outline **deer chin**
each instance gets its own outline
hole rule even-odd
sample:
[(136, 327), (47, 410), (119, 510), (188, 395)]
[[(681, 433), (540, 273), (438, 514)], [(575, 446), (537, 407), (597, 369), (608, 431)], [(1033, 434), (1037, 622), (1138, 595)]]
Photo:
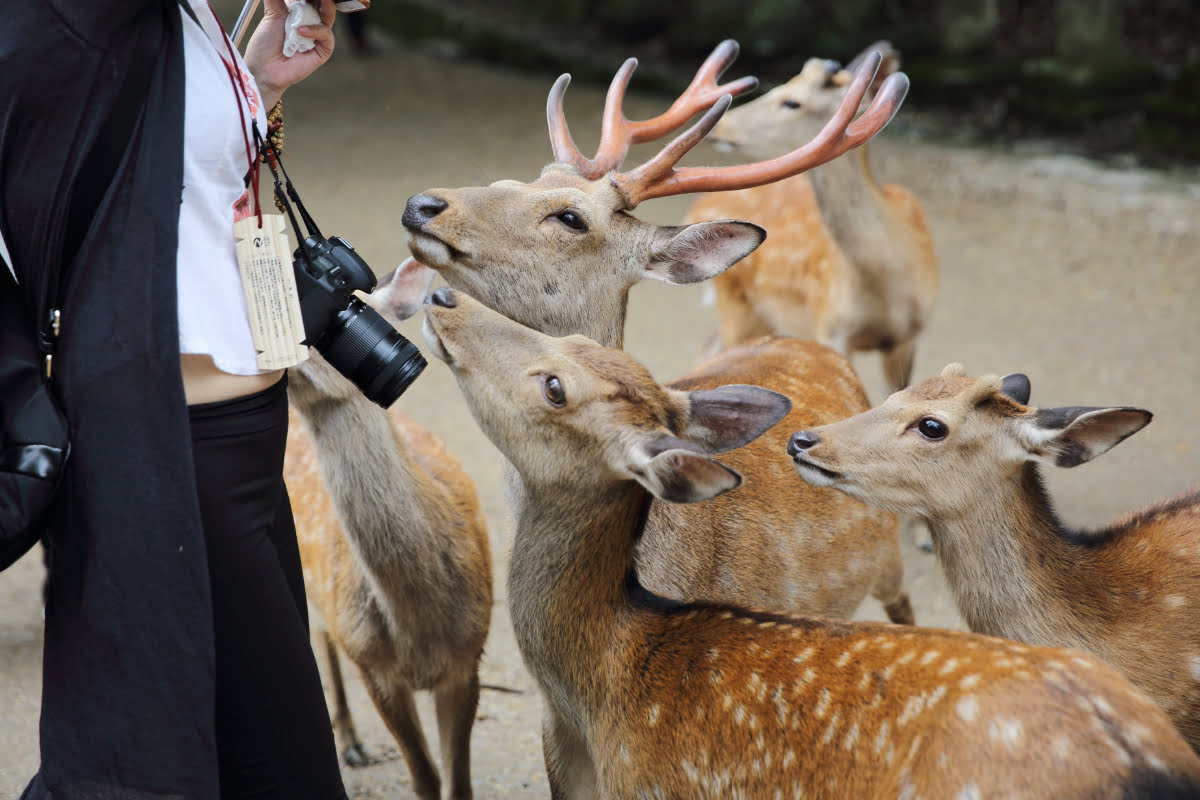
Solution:
[(792, 457), (797, 474), (807, 483), (816, 487), (832, 487), (843, 477), (840, 473), (824, 468), (801, 452)]
[(449, 365), (454, 362), (445, 347), (438, 333), (428, 311), (422, 323), (421, 330), (424, 338), (430, 349), (436, 357)]

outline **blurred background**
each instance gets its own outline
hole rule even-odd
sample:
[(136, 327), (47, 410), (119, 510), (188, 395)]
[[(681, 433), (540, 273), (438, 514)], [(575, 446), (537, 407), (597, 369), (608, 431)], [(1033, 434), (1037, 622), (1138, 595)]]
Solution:
[[(545, 124), (546, 92), (562, 71), (575, 76), (564, 104), (573, 135), (584, 153), (596, 147), (606, 86), (625, 57), (640, 59), (625, 105), (630, 119), (646, 119), (667, 108), (718, 41), (736, 37), (743, 49), (727, 76), (757, 74), (766, 89), (787, 79), (811, 56), (848, 61), (872, 42), (887, 38), (899, 49), (913, 87), (897, 118), (868, 147), (875, 178), (907, 187), (924, 206), (942, 274), (933, 318), (917, 344), (916, 379), (935, 374), (949, 361), (962, 361), (971, 375), (1025, 371), (1037, 405), (1136, 405), (1154, 411), (1154, 423), (1094, 463), (1046, 475), (1061, 514), (1071, 526), (1097, 526), (1134, 507), (1172, 495), (1200, 481), (1200, 40), (1200, 4), (1193, 0), (740, 0), (556, 0), (375, 0), (369, 12), (339, 17), (337, 49), (329, 64), (287, 93), (285, 165), (325, 234), (342, 235), (381, 276), (408, 255), (400, 215), (409, 196), (433, 187), (480, 186), (499, 179), (534, 180), (551, 155)], [(547, 797), (539, 734), (540, 698), (515, 646), (506, 605), (505, 579), (512, 534), (499, 455), (474, 425), (449, 371), (427, 352), (416, 316), (400, 329), (430, 357), (429, 368), (394, 406), (444, 440), (475, 482), (490, 527), (496, 602), (482, 669), (484, 691), (472, 739), (476, 798)], [(0, 797), (16, 797), (36, 769), (42, 630), (40, 553), (34, 552), (0, 576)], [(716, 329), (715, 313), (701, 304), (704, 287), (643, 283), (631, 292), (625, 347), (663, 382), (696, 365)], [(343, 772), (352, 798), (410, 798), (410, 775), (354, 671), (347, 666), (350, 700), (365, 747), (380, 763)], [(919, 625), (962, 628), (935, 557), (904, 542), (906, 574)], [(657, 224), (679, 224), (694, 197), (647, 201), (635, 214)], [(877, 355), (853, 360), (874, 403), (885, 396)], [(686, 157), (689, 164), (729, 163), (704, 143)], [(212, 0), (228, 28), (237, 16), (240, 0)], [(626, 165), (643, 162), (659, 145), (634, 147)], [(867, 599), (858, 617), (883, 619), (878, 603)], [(420, 699), (427, 732), (435, 737), (430, 703)]]

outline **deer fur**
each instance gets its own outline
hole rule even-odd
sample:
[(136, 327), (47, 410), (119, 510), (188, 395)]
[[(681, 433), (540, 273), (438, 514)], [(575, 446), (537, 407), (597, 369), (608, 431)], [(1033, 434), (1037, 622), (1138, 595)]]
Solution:
[[(1070, 468), (1098, 456), (1151, 421), (1149, 412), (1134, 408), (1037, 408), (1029, 406), (1029, 381), (1024, 375), (970, 379), (955, 363), (936, 376), (891, 397), (879, 407), (851, 419), (797, 433), (789, 447), (801, 478), (882, 507), (925, 518), (958, 608), (971, 630), (1033, 644), (1081, 648), (1112, 664), (1168, 713), (1190, 744), (1200, 753), (1200, 496), (1200, 485), (1165, 502), (1137, 510), (1098, 531), (1072, 530), (1058, 518), (1039, 471), (1042, 463)], [(948, 430), (940, 441), (921, 434), (922, 421), (931, 418)]]
[[(845, 356), (861, 351), (881, 351), (886, 381), (892, 393), (910, 383), (916, 338), (924, 327), (937, 296), (936, 256), (924, 214), (914, 195), (900, 186), (875, 182), (865, 145), (806, 174), (754, 188), (700, 195), (685, 217), (690, 222), (736, 218), (753, 219), (770, 233), (763, 245), (713, 281), (721, 344), (726, 347), (766, 334), (785, 334), (815, 339)], [(794, 148), (814, 137), (840, 102), (852, 78), (853, 66), (843, 69), (837, 62), (811, 58), (798, 75), (759, 98), (726, 113), (709, 136), (717, 147), (763, 159)], [(899, 66), (899, 54), (883, 41), (868, 49), (884, 52), (883, 62), (867, 97)]]
[(1034, 647), (965, 633), (788, 616), (709, 604), (681, 604), (650, 594), (638, 581), (633, 551), (651, 496), (673, 503), (698, 503), (738, 487), (742, 476), (708, 454), (732, 449), (771, 427), (786, 412), (787, 398), (759, 387), (737, 385), (688, 393), (659, 385), (637, 361), (578, 336), (555, 339), (510, 321), (460, 292), (444, 287), (431, 296), (423, 332), (433, 352), (451, 367), (478, 424), (521, 474), (526, 490), (515, 508), (516, 530), (509, 574), (509, 603), (517, 642), (545, 700), (544, 750), (552, 798), (909, 797), (1186, 797), (1200, 790), (1200, 762), (1161, 711), (1115, 671), (1082, 652)]
[[(638, 566), (643, 582), (655, 592), (681, 600), (706, 600), (841, 617), (850, 616), (868, 593), (879, 599), (893, 622), (913, 622), (912, 609), (903, 583), (897, 519), (830, 492), (804, 489), (797, 495), (795, 478), (777, 455), (794, 420), (832, 421), (870, 407), (860, 381), (845, 358), (816, 343), (776, 337), (752, 342), (697, 367), (674, 385), (697, 390), (732, 383), (754, 383), (788, 395), (793, 410), (776, 429), (728, 455), (725, 461), (747, 477), (748, 490), (700, 507), (653, 503), (639, 547)], [(481, 188), (432, 189), (410, 198), (402, 218), (414, 257), (436, 270), (450, 284), (519, 323), (554, 336), (582, 334), (606, 346), (622, 347), (629, 290), (642, 279), (685, 285), (712, 278), (754, 250), (765, 236), (759, 226), (739, 221), (704, 222), (686, 226), (657, 226), (629, 214), (628, 199), (608, 178), (585, 179), (575, 167), (557, 163), (547, 166), (532, 184), (506, 179)], [(513, 472), (509, 486), (519, 495), (521, 479)]]
[[(439, 799), (441, 780), (430, 756), (413, 701), (414, 690), (429, 690), (434, 694), (442, 758), (451, 798), (471, 798), (469, 740), (479, 694), (478, 666), (489, 627), (492, 602), (491, 565), (486, 525), (472, 482), (441, 441), (396, 410), (386, 411), (369, 400), (314, 351), (307, 362), (291, 370), (288, 392), (293, 411), (284, 472), (295, 515), (308, 599), (319, 611), (324, 628), (320, 633), (333, 686), (335, 735), (349, 764), (367, 763), (346, 703), (337, 653), (339, 647), (360, 670), (374, 704), (397, 741), (411, 771), (415, 793), (423, 800)], [(411, 307), (388, 307), (395, 291), (410, 278), (404, 269), (399, 277), (383, 283), (367, 301), (393, 319), (411, 314)], [(406, 296), (425, 294), (420, 275), (415, 287), (408, 287)]]

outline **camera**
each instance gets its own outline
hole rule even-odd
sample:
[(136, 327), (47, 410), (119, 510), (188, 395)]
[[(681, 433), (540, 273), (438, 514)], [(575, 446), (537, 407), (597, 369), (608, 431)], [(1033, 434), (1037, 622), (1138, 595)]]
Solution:
[(306, 339), (303, 344), (312, 346), (340, 373), (352, 382), (372, 401), (386, 409), (401, 395), (427, 365), (417, 348), (372, 308), (353, 295), (354, 291), (370, 292), (376, 287), (376, 278), (366, 263), (345, 240), (336, 236), (325, 238), (318, 233), (307, 237), (294, 254), (294, 272)]

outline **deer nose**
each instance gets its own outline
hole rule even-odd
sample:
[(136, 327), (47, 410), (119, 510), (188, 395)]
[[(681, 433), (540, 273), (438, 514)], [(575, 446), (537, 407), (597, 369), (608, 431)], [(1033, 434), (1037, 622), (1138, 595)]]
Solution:
[(413, 196), (408, 200), (401, 222), (407, 229), (418, 229), (422, 227), (448, 207), (448, 203), (443, 199), (432, 195), (424, 194), (418, 194)]
[(433, 292), (429, 298), (430, 302), (434, 305), (449, 308), (455, 308), (458, 304), (451, 288), (447, 287), (441, 287)]
[(810, 431), (802, 431), (794, 434), (790, 439), (787, 448), (787, 452), (794, 457), (798, 453), (803, 450), (807, 450), (820, 442), (820, 438)]

